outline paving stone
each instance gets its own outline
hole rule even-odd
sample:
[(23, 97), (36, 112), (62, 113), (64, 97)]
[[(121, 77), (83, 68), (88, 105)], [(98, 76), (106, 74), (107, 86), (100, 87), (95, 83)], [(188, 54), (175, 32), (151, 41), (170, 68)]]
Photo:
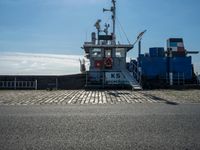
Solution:
[(69, 90), (65, 91), (0, 91), (0, 105), (57, 105), (78, 104), (82, 104), (80, 105), (89, 104), (119, 104), (123, 103), (127, 104), (142, 103), (153, 103), (162, 102), (157, 100), (156, 100), (151, 97), (146, 96), (140, 92), (131, 91), (125, 90), (93, 90), (89, 91), (81, 90)]

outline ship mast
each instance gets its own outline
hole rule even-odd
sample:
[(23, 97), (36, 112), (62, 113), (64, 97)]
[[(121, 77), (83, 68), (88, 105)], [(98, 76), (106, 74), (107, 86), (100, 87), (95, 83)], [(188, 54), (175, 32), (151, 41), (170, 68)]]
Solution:
[(104, 7), (103, 12), (108, 11), (112, 12), (112, 16), (113, 26), (113, 31), (112, 36), (113, 36), (112, 40), (113, 44), (116, 44), (116, 33), (115, 35), (116, 29), (116, 0), (112, 0), (112, 2), (113, 6), (109, 9), (105, 9)]

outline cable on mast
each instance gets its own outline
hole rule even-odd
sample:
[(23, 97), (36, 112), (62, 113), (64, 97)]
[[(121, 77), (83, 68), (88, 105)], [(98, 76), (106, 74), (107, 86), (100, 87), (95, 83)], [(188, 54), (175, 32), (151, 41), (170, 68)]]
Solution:
[(123, 28), (123, 27), (120, 22), (118, 18), (117, 19), (117, 20), (119, 24), (121, 29), (125, 36), (128, 43), (131, 44), (129, 39), (128, 38), (127, 34), (126, 33)]

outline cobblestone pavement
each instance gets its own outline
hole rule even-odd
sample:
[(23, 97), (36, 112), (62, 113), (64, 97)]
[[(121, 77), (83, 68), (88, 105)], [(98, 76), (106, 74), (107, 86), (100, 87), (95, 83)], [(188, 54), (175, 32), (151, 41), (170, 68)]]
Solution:
[(162, 99), (168, 100), (180, 103), (200, 103), (200, 89), (187, 89), (185, 90), (153, 90), (145, 91), (141, 91), (141, 93), (145, 94), (147, 96), (156, 97)]
[(78, 104), (111, 104), (132, 103), (160, 103), (165, 102), (164, 100), (153, 97), (146, 95), (143, 93), (134, 91), (122, 90), (117, 91), (119, 90), (98, 91), (72, 90), (69, 90), (65, 91), (0, 91), (0, 105), (57, 105)]

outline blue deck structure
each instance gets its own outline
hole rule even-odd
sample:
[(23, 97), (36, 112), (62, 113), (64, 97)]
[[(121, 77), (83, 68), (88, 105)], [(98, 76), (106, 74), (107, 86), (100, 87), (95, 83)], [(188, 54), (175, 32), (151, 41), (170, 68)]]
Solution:
[(157, 77), (158, 76), (165, 76), (167, 71), (167, 58), (163, 57), (141, 57), (140, 59), (141, 63), (142, 75), (150, 79), (153, 78)]
[(181, 73), (185, 74), (184, 75), (184, 78), (187, 80), (191, 80), (193, 77), (193, 72), (192, 57), (190, 56), (186, 57), (176, 57), (172, 58), (170, 62), (171, 70), (174, 74)]
[(185, 84), (187, 80), (191, 83), (196, 77), (194, 77), (194, 73), (192, 61), (192, 57), (191, 56), (187, 56), (187, 54), (196, 54), (199, 52), (195, 51), (191, 52), (186, 50), (184, 46), (183, 39), (179, 38), (172, 38), (167, 40), (167, 50), (165, 51), (163, 47), (154, 47), (149, 49), (149, 53), (145, 54), (140, 54), (138, 58), (137, 62), (133, 62), (138, 65), (134, 67), (132, 67), (133, 70), (137, 70), (141, 75), (143, 79), (143, 83), (152, 80), (154, 82), (158, 82), (162, 80), (163, 80), (162, 84), (171, 85), (171, 86), (177, 84)]

